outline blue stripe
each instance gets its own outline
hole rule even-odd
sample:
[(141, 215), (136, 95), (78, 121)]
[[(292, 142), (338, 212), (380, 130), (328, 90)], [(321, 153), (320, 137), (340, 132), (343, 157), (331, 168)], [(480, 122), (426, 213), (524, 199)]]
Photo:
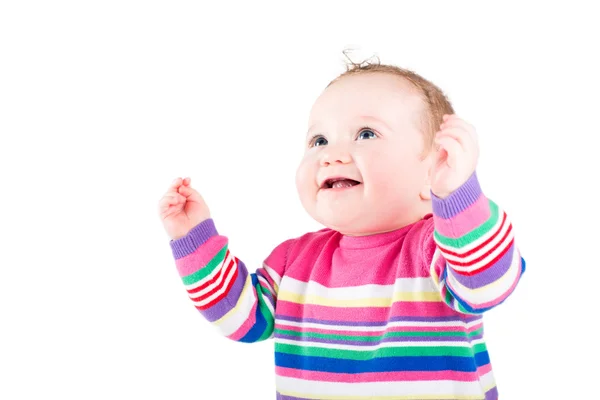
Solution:
[(481, 352), (475, 353), (475, 361), (479, 367), (486, 365), (490, 363), (489, 353), (486, 351)]
[(463, 322), (471, 322), (482, 319), (481, 316), (452, 315), (450, 316), (426, 317), (416, 316), (406, 316), (386, 317), (385, 321), (378, 322), (356, 321), (325, 320), (323, 319), (296, 317), (285, 315), (277, 315), (277, 319), (282, 320), (309, 323), (319, 323), (328, 325), (347, 326), (373, 326), (386, 327), (391, 322), (403, 321), (418, 322), (460, 321)]
[[(266, 329), (267, 323), (263, 315), (260, 311), (259, 305), (257, 303), (255, 317), (256, 315), (256, 321), (252, 328), (238, 341), (247, 343), (256, 342), (260, 338)], [(260, 289), (256, 287), (260, 284), (257, 277), (255, 273), (251, 274), (252, 285), (255, 291)], [(257, 298), (259, 296), (258, 291)]]
[[(511, 294), (504, 299), (500, 302), (492, 306), (484, 308), (473, 308), (468, 304), (459, 296), (446, 284), (445, 285), (447, 290), (452, 296), (467, 312), (475, 314), (481, 314), (496, 307), (501, 304), (509, 298)], [(446, 283), (447, 275), (447, 269), (450, 268), (447, 264), (442, 274), (441, 279)], [(526, 266), (525, 260), (521, 257), (522, 266), (521, 275), (525, 272)]]
[(488, 359), (487, 352), (476, 355), (475, 360), (471, 357), (445, 356), (427, 356), (415, 357), (411, 356), (378, 358), (367, 360), (352, 360), (322, 357), (306, 356), (277, 352), (275, 354), (275, 366), (313, 371), (340, 373), (390, 372), (397, 371), (441, 371), (448, 370), (464, 372), (475, 372), (479, 363)]

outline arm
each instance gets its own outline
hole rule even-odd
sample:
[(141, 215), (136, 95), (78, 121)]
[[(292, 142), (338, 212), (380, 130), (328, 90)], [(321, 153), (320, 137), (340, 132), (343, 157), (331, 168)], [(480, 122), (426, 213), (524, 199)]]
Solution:
[(445, 199), (432, 195), (434, 222), (424, 238), (424, 247), (426, 259), (432, 279), (440, 291), (445, 302), (452, 308), (463, 313), (480, 314), (503, 302), (514, 290), (525, 268), (525, 263), (515, 244), (511, 223), (504, 211), (482, 193), (475, 172), (465, 183)]
[(171, 242), (171, 246), (179, 274), (194, 305), (205, 318), (220, 330), (222, 334), (233, 340), (243, 342), (256, 342), (270, 338), (273, 334), (274, 316), (278, 287), (285, 269), (289, 240), (276, 247), (260, 268), (250, 275), (244, 263), (230, 253), (227, 237), (218, 234), (212, 219), (207, 219), (191, 229), (187, 235)]

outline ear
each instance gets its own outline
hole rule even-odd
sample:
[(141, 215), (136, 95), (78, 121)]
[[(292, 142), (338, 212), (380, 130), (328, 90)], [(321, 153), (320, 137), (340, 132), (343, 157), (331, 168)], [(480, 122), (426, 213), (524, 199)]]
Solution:
[(427, 201), (431, 200), (431, 188), (433, 173), (433, 158), (432, 151), (426, 158), (423, 162), (425, 163), (426, 169), (426, 176), (423, 185), (419, 194), (420, 200)]

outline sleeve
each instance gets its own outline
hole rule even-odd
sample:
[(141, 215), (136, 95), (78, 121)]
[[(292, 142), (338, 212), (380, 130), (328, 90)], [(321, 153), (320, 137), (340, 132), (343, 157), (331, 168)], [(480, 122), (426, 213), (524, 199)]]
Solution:
[(284, 273), (287, 260), (287, 250), (292, 240), (288, 240), (275, 248), (255, 273), (249, 273), (244, 263), (230, 252), (227, 237), (218, 234), (212, 219), (208, 219), (194, 227), (186, 236), (170, 242), (177, 269), (190, 298), (197, 310), (226, 337), (232, 340), (242, 342), (258, 342), (272, 337), (273, 333), (275, 308), (279, 284)]
[(467, 182), (444, 200), (432, 194), (433, 220), (425, 233), (422, 246), (426, 265), (429, 269), (429, 273), (446, 304), (456, 311), (467, 314), (480, 314), (502, 303), (515, 289), (525, 269), (525, 262), (516, 246), (511, 222), (505, 212), (483, 194), (475, 172)]

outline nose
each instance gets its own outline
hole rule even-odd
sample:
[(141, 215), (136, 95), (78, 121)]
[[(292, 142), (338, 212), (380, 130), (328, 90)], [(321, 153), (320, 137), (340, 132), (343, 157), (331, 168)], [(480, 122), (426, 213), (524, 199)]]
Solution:
[(328, 145), (324, 152), (323, 150), (321, 161), (321, 166), (327, 166), (333, 164), (345, 164), (351, 162), (351, 157), (349, 152), (342, 146)]

